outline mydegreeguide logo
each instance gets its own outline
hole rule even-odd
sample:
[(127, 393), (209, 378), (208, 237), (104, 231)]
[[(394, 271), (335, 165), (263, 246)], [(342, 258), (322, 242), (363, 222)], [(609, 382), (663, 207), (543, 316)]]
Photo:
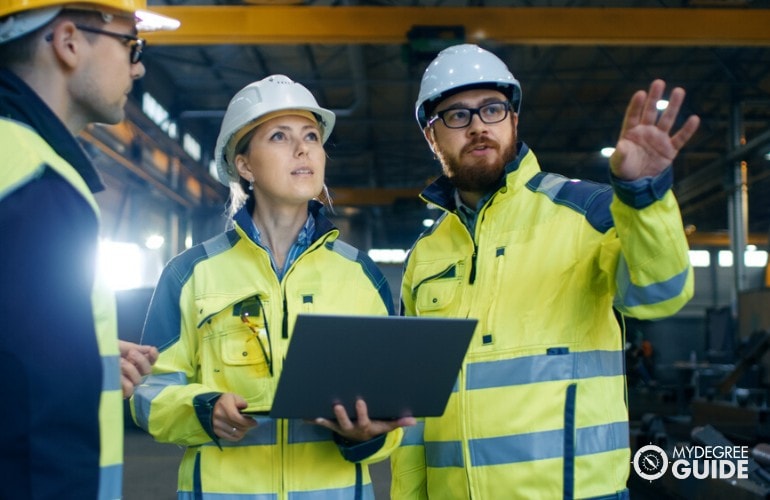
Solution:
[(668, 471), (677, 479), (686, 479), (692, 477), (699, 479), (719, 479), (748, 478), (749, 446), (713, 446), (685, 445), (675, 446), (669, 457), (665, 450), (656, 445), (651, 444), (639, 448), (634, 455), (632, 462), (635, 471), (640, 478), (651, 481), (659, 479)]

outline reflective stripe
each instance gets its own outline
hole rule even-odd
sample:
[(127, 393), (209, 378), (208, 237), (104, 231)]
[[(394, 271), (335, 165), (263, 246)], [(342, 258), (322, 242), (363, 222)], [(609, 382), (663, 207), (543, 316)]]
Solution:
[(149, 429), (149, 416), (152, 402), (159, 392), (169, 386), (176, 385), (185, 385), (187, 382), (185, 374), (181, 372), (175, 372), (166, 374), (150, 375), (144, 383), (136, 388), (133, 400), (137, 423), (142, 428), (146, 430)]
[(584, 499), (587, 500), (630, 500), (630, 494), (628, 489), (623, 490), (609, 495), (604, 495), (596, 497), (591, 497)]
[(619, 261), (616, 276), (616, 281), (618, 288), (617, 296), (616, 300), (626, 307), (631, 307), (655, 304), (679, 297), (684, 289), (689, 272), (687, 267), (680, 273), (665, 281), (654, 283), (647, 286), (638, 286), (632, 283), (626, 261), (621, 254)]
[(528, 188), (545, 195), (555, 203), (568, 207), (585, 217), (586, 221), (596, 230), (603, 233), (613, 226), (613, 222), (609, 207), (613, 192), (611, 185), (573, 179), (569, 179), (553, 173), (538, 172), (527, 184)]
[[(350, 487), (324, 490), (317, 490), (301, 492), (290, 492), (288, 495), (289, 500), (349, 500), (359, 498), (355, 496), (355, 486)], [(364, 500), (374, 500), (374, 493), (372, 485), (368, 484), (363, 487), (363, 494), (361, 498)]]
[(274, 419), (264, 417), (257, 420), (258, 426), (247, 431), (242, 439), (235, 442), (221, 440), (217, 443), (210, 441), (201, 446), (221, 446), (221, 448), (233, 448), (253, 446), (267, 446), (277, 444), (277, 438), (276, 423)]
[(541, 174), (541, 181), (537, 189), (537, 191), (542, 193), (552, 200), (556, 199), (563, 186), (569, 181), (566, 178), (554, 175)]
[(102, 390), (107, 391), (122, 390), (120, 374), (121, 373), (120, 366), (120, 355), (110, 355), (108, 356), (102, 356), (103, 376)]
[[(564, 431), (560, 429), (519, 435), (469, 440), (469, 448), (473, 467), (516, 463), (553, 458), (561, 458), (564, 454)], [(577, 429), (575, 437), (575, 456), (582, 456), (629, 448), (629, 430), (627, 422), (622, 421), (604, 425), (594, 426)], [(430, 467), (463, 467), (462, 448), (460, 441), (449, 441), (445, 442), (425, 442), (426, 463)]]
[(196, 493), (187, 491), (178, 491), (177, 496), (177, 500), (276, 500), (279, 496), (273, 493), (259, 494), (211, 493), (204, 493), (201, 495), (196, 495)]
[[(473, 466), (482, 466), (514, 463), (562, 457), (564, 453), (564, 433), (562, 429), (511, 436), (470, 440), (469, 445)], [(609, 424), (576, 429), (575, 444), (575, 456), (581, 456), (628, 448), (629, 444), (629, 430), (627, 422), (617, 422)]]
[(466, 389), (470, 390), (491, 388), (551, 381), (580, 379), (598, 377), (622, 376), (624, 372), (622, 355), (621, 351), (588, 351), (554, 355), (541, 355), (496, 361), (473, 363), (468, 364), (467, 371)]
[(289, 444), (329, 441), (333, 441), (333, 435), (331, 431), (323, 427), (314, 424), (310, 424), (298, 419), (293, 419), (288, 421), (288, 434), (287, 438)]
[(103, 466), (100, 469), (99, 489), (98, 500), (111, 500), (120, 499), (122, 494), (122, 486), (123, 468), (122, 464), (115, 464), (117, 465)]
[(407, 446), (422, 445), (424, 440), (424, 433), (425, 421), (418, 421), (416, 425), (411, 427), (405, 427), (404, 430), (403, 437), (401, 442), (401, 446)]
[[(258, 426), (248, 431), (242, 439), (236, 442), (224, 441), (220, 441), (219, 444), (222, 448), (267, 445), (273, 445), (277, 444), (277, 440), (276, 421), (268, 417), (258, 417), (256, 419)], [(333, 443), (333, 436), (331, 432), (325, 428), (296, 419), (288, 420), (288, 435), (287, 439), (289, 444), (299, 444), (328, 441)], [(215, 442), (208, 442), (201, 446), (218, 446)]]
[(455, 441), (433, 442), (430, 441), (425, 443), (425, 453), (426, 463), (428, 467), (463, 467), (464, 465), (461, 442)]
[[(179, 491), (177, 496), (178, 500), (274, 500), (278, 498), (278, 494), (272, 493), (257, 494), (231, 493), (203, 493), (200, 497), (196, 496), (194, 492), (188, 492)], [(307, 491), (299, 492), (290, 492), (287, 497), (291, 500), (349, 500), (354, 498), (354, 486), (343, 488)], [(372, 484), (364, 485), (363, 496), (363, 500), (375, 500)]]

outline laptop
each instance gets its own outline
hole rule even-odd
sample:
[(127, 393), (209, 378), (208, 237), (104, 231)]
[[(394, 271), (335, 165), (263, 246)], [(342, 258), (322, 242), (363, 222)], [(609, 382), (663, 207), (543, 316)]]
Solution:
[(367, 403), (369, 418), (381, 420), (396, 419), (405, 416), (424, 417), (439, 416), (443, 413), (458, 376), (461, 366), (478, 320), (426, 317), (375, 316), (356, 316), (299, 314), (296, 321), (269, 416), (276, 418), (334, 418), (333, 407), (335, 403), (342, 403), (351, 419), (356, 418), (355, 403), (359, 396)]

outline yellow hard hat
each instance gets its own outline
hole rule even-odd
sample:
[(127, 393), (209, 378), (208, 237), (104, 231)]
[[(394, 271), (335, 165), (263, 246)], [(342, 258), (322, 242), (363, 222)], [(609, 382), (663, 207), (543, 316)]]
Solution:
[(146, 10), (147, 4), (146, 0), (76, 0), (72, 1), (60, 0), (0, 0), (0, 44), (31, 32), (49, 22), (65, 7), (98, 10), (103, 7), (107, 12), (114, 11), (125, 12), (134, 15), (137, 21), (136, 27), (138, 31), (174, 30), (181, 24), (178, 20), (152, 12)]

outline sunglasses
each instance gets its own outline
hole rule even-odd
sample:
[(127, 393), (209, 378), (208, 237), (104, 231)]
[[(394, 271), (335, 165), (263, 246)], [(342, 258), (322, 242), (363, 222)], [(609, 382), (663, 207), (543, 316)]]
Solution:
[(251, 330), (258, 343), (269, 370), (270, 376), (273, 376), (272, 349), (268, 324), (264, 308), (259, 296), (255, 296), (246, 300), (239, 305), (241, 321)]
[(75, 27), (81, 31), (108, 36), (121, 40), (126, 45), (130, 46), (130, 63), (133, 64), (140, 62), (146, 42), (144, 39), (134, 35), (109, 31), (87, 26), (75, 24)]

